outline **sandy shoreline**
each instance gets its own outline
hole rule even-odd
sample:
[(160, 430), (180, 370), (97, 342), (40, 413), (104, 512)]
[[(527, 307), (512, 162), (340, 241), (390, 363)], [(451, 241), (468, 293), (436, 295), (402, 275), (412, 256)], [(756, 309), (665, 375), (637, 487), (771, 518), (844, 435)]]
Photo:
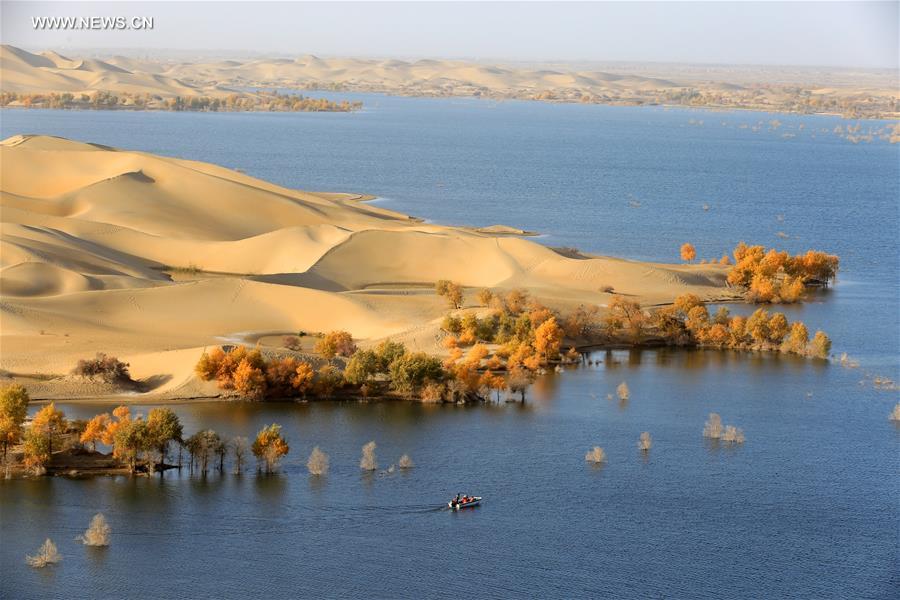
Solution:
[[(293, 191), (218, 166), (42, 136), (15, 136), (0, 143), (3, 165), (0, 282), (0, 367), (7, 380), (21, 380), (36, 398), (106, 396), (116, 391), (66, 376), (79, 360), (101, 351), (127, 362), (143, 393), (116, 396), (133, 400), (176, 401), (185, 398), (216, 398), (222, 394), (213, 383), (197, 380), (193, 368), (205, 350), (227, 342), (259, 343), (264, 350), (279, 354), (282, 336), (346, 329), (363, 349), (389, 338), (403, 343), (411, 350), (446, 356), (441, 321), (447, 312), (446, 300), (434, 294), (434, 281), (445, 278), (462, 284), (465, 294), (460, 314), (485, 312), (474, 296), (483, 287), (500, 293), (519, 288), (553, 310), (565, 312), (581, 305), (605, 306), (614, 295), (626, 295), (648, 306), (670, 303), (679, 294), (692, 293), (708, 301), (733, 300), (739, 295), (725, 283), (727, 266), (657, 264), (578, 254), (572, 257), (525, 239), (521, 230), (502, 226), (478, 229), (432, 224), (367, 202), (371, 195)], [(310, 353), (315, 337), (306, 337), (301, 351)]]

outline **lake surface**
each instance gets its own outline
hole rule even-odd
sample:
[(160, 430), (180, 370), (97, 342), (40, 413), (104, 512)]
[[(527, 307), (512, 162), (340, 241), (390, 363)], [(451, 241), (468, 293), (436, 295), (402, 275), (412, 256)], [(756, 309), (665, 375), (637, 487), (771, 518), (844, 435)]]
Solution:
[[(377, 194), (385, 206), (441, 222), (476, 225), (505, 224), (542, 232), (541, 243), (641, 259), (676, 261), (679, 244), (691, 240), (702, 257), (719, 257), (740, 239), (800, 252), (812, 247), (841, 255), (841, 272), (836, 287), (787, 313), (831, 334), (835, 353), (848, 352), (861, 367), (764, 355), (689, 351), (597, 352), (590, 359), (600, 361), (537, 381), (525, 404), (459, 407), (340, 403), (263, 405), (196, 403), (177, 407), (188, 433), (210, 426), (223, 434), (252, 436), (264, 423), (282, 423), (292, 449), (277, 477), (166, 474), (163, 478), (0, 481), (0, 598), (138, 597), (195, 598), (250, 597), (762, 597), (889, 598), (900, 591), (900, 430), (887, 420), (898, 392), (874, 389), (874, 375), (900, 379), (900, 263), (900, 147), (880, 140), (855, 145), (833, 133), (842, 118), (766, 114), (329, 94), (364, 101), (367, 108), (356, 114), (220, 114), (0, 110), (0, 134), (43, 133), (222, 164), (294, 188)], [(713, 411), (744, 430), (748, 441), (739, 447), (711, 446), (701, 435), (706, 415)], [(112, 547), (97, 552), (72, 541), (101, 510), (113, 528)], [(374, 438), (381, 470), (409, 452), (415, 469), (366, 475), (358, 469), (360, 446)], [(49, 535), (65, 557), (55, 568), (33, 571), (23, 561)], [(457, 490), (485, 495), (484, 506), (459, 514), (439, 509)], [(330, 454), (331, 472), (320, 481), (306, 475), (305, 462), (315, 444)], [(609, 464), (599, 469), (585, 463), (583, 454), (595, 444), (605, 448)], [(62, 405), (70, 417), (88, 417), (111, 406)], [(605, 397), (625, 380), (633, 392), (627, 405)], [(644, 456), (635, 445), (642, 430), (653, 434), (653, 448)], [(862, 131), (882, 128), (883, 122), (861, 121)]]

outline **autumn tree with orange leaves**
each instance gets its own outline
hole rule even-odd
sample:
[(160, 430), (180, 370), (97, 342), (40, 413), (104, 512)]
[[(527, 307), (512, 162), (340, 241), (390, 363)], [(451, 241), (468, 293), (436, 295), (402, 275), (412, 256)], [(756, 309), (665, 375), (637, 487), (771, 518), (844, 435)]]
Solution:
[(563, 336), (563, 331), (558, 325), (555, 317), (550, 317), (535, 329), (534, 334), (534, 348), (537, 353), (542, 356), (545, 362), (558, 358)]
[(680, 248), (680, 254), (681, 260), (688, 262), (693, 262), (696, 257), (696, 249), (692, 244), (688, 243), (684, 243)]
[(290, 447), (281, 433), (281, 426), (276, 424), (272, 424), (259, 431), (252, 445), (251, 449), (254, 455), (260, 463), (260, 469), (264, 467), (265, 473), (272, 473), (276, 469), (279, 462), (282, 457), (288, 454)]
[(107, 412), (95, 416), (89, 420), (79, 438), (80, 444), (90, 444), (91, 450), (96, 452), (96, 442), (102, 442), (105, 433), (110, 421), (110, 416)]
[(33, 432), (42, 434), (46, 437), (48, 446), (48, 453), (52, 455), (54, 438), (59, 436), (65, 429), (67, 423), (63, 412), (56, 409), (54, 403), (51, 402), (37, 412), (33, 418), (31, 427)]

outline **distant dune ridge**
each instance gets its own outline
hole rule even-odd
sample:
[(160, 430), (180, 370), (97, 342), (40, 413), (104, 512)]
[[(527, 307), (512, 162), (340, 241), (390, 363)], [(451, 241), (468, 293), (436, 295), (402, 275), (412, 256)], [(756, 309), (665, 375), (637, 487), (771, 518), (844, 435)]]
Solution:
[(243, 87), (274, 87), (382, 92), (418, 96), (468, 96), (614, 104), (672, 104), (726, 108), (750, 108), (795, 112), (837, 112), (851, 116), (900, 117), (900, 98), (896, 73), (842, 70), (836, 75), (827, 71), (772, 68), (700, 68), (696, 66), (612, 64), (609, 71), (597, 70), (595, 65), (563, 65), (503, 66), (452, 60), (414, 60), (342, 58), (321, 58), (311, 55), (288, 58), (262, 58), (249, 60), (165, 61), (113, 56), (102, 60), (70, 58), (51, 51), (35, 54), (5, 44), (0, 51), (1, 91), (12, 93), (85, 93), (107, 92), (154, 95), (164, 99), (174, 97), (223, 97)]
[(1, 45), (0, 50), (0, 71), (2, 75), (0, 82), (0, 91), (22, 93), (91, 93), (102, 91), (159, 94), (165, 97), (176, 96), (193, 96), (219, 92), (214, 85), (205, 87), (183, 82), (174, 77), (145, 70), (129, 70), (110, 63), (98, 60), (71, 59), (54, 52), (34, 54), (10, 45)]
[[(687, 291), (709, 299), (731, 296), (725, 285), (724, 266), (647, 264), (605, 257), (569, 258), (527, 239), (427, 223), (367, 204), (357, 195), (305, 192), (283, 188), (222, 167), (45, 136), (15, 136), (0, 142), (2, 229), (0, 240), (0, 369), (20, 376), (43, 375), (31, 382), (36, 398), (66, 393), (66, 380), (45, 377), (66, 375), (79, 359), (106, 351), (130, 363), (133, 376), (146, 381), (149, 393), (179, 397), (217, 395), (214, 385), (197, 381), (192, 368), (206, 346), (237, 341), (254, 342), (262, 337), (345, 329), (365, 346), (390, 336), (417, 350), (441, 354), (439, 323), (446, 312), (446, 301), (433, 293), (436, 279), (450, 279), (470, 288), (525, 289), (552, 307), (569, 309), (583, 303), (605, 305), (611, 289), (651, 304), (669, 301)], [(475, 290), (468, 290), (466, 307), (475, 308)]]

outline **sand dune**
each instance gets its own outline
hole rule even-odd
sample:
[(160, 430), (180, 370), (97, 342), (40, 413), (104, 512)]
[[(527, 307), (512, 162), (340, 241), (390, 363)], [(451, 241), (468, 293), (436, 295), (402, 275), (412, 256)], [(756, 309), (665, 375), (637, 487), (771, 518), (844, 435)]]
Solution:
[(422, 60), (414, 62), (344, 58), (323, 59), (313, 56), (305, 56), (294, 59), (263, 59), (248, 61), (220, 61), (212, 63), (182, 63), (169, 64), (119, 57), (106, 60), (69, 58), (54, 52), (35, 54), (7, 45), (0, 50), (3, 71), (14, 75), (11, 80), (2, 84), (3, 91), (30, 92), (82, 92), (97, 90), (139, 92), (142, 86), (148, 92), (166, 95), (196, 95), (203, 91), (214, 94), (222, 85), (257, 84), (293, 87), (318, 82), (330, 85), (413, 86), (436, 90), (444, 87), (481, 88), (496, 92), (527, 90), (538, 91), (573, 87), (595, 89), (639, 87), (643, 89), (655, 89), (681, 87), (673, 82), (632, 75), (619, 75), (601, 72), (564, 72), (552, 70), (523, 70), (454, 61)]
[[(436, 279), (452, 279), (469, 288), (526, 289), (552, 307), (565, 308), (584, 303), (603, 305), (609, 300), (608, 288), (652, 304), (666, 302), (688, 290), (710, 299), (728, 295), (722, 267), (657, 265), (603, 257), (571, 259), (532, 241), (507, 235), (423, 223), (405, 215), (365, 205), (358, 196), (290, 190), (218, 166), (43, 136), (16, 136), (0, 142), (2, 229), (0, 240), (0, 368), (17, 375), (64, 376), (78, 359), (103, 350), (130, 362), (136, 375), (160, 385), (149, 386), (156, 394), (208, 394), (211, 390), (192, 380), (191, 367), (206, 346), (239, 340), (279, 340), (283, 334), (347, 329), (364, 345), (391, 336), (428, 352), (440, 352), (438, 325), (447, 307), (432, 291)], [(40, 394), (73, 393), (71, 380), (29, 380)]]
[(36, 55), (10, 45), (0, 48), (0, 91), (22, 93), (66, 92), (92, 94), (99, 91), (155, 96), (160, 98), (205, 96), (221, 98), (241, 88), (337, 89), (420, 96), (468, 96), (614, 104), (684, 104), (695, 107), (746, 108), (792, 112), (839, 112), (855, 116), (897, 117), (897, 76), (889, 71), (842, 70), (838, 72), (758, 67), (721, 67), (627, 63), (604, 65), (558, 65), (547, 66), (495, 65), (453, 60), (415, 60), (301, 57), (177, 62), (116, 56), (101, 58), (70, 58), (51, 51)]
[(34, 54), (9, 45), (1, 45), (0, 50), (0, 71), (3, 75), (0, 84), (0, 91), (22, 93), (54, 93), (92, 94), (98, 91), (144, 93), (158, 94), (164, 97), (209, 95), (217, 93), (216, 85), (207, 89), (149, 71), (129, 70), (120, 66), (97, 59), (72, 59), (53, 52)]

